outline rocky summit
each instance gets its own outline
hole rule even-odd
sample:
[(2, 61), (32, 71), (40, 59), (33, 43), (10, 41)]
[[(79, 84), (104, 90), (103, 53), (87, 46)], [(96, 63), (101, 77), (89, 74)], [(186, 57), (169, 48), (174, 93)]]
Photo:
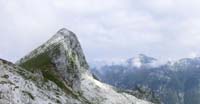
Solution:
[(95, 79), (88, 69), (89, 69), (89, 65), (88, 65), (80, 44), (75, 34), (67, 29), (63, 28), (57, 32), (54, 36), (45, 43), (37, 48), (21, 59), (14, 64), (10, 62), (0, 59), (0, 104), (152, 104), (152, 103), (139, 99), (125, 92), (117, 90), (117, 89), (109, 85), (103, 83)]

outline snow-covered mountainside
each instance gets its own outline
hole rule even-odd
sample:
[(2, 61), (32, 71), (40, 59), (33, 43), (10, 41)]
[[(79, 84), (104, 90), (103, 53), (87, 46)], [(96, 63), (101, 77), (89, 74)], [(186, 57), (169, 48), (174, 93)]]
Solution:
[[(109, 84), (119, 88), (137, 91), (139, 85), (139, 90), (140, 92), (140, 88), (145, 88), (149, 93), (149, 91), (154, 93), (154, 95), (148, 94), (150, 95), (139, 97), (143, 99), (147, 98), (146, 99), (153, 102), (154, 101), (153, 96), (159, 96), (161, 102), (165, 104), (200, 104), (200, 86), (199, 88), (200, 82), (200, 57), (195, 57), (197, 58), (187, 58), (183, 59), (173, 62), (168, 62), (165, 64), (159, 64), (155, 67), (150, 66), (142, 67), (146, 64), (144, 63), (140, 63), (141, 67), (132, 67), (134, 66), (128, 65), (126, 66), (118, 64), (119, 65), (106, 65), (102, 67), (99, 69), (92, 69), (92, 72), (102, 81)], [(147, 64), (152, 63), (152, 58), (154, 62), (155, 60), (156, 59), (149, 57), (144, 58), (136, 56), (138, 57), (134, 58), (131, 58), (131, 60), (139, 60), (143, 59), (151, 61), (147, 61)], [(134, 63), (136, 61), (129, 61)], [(143, 61), (139, 61), (137, 62), (141, 62)]]
[(138, 55), (128, 59), (113, 59), (107, 60), (109, 59), (103, 60), (97, 60), (89, 63), (92, 68), (96, 68), (98, 69), (105, 66), (118, 65), (132, 67), (136, 68), (147, 67), (155, 67), (161, 65), (161, 62), (160, 62), (156, 59), (152, 57), (147, 56), (143, 54), (138, 54)]
[(23, 58), (16, 62), (17, 65), (8, 62), (3, 60), (0, 61), (0, 104), (151, 104), (151, 103), (137, 98), (131, 95), (124, 92), (120, 91), (113, 87), (109, 85), (103, 83), (95, 79), (88, 69), (89, 67), (86, 60), (79, 42), (75, 34), (68, 30), (63, 28), (56, 33), (52, 38), (42, 45), (27, 55)]
[(138, 56), (128, 59), (126, 62), (129, 67), (134, 67), (138, 68), (145, 67), (153, 67), (157, 65), (158, 63), (157, 59), (150, 57), (147, 56), (143, 54), (139, 54)]

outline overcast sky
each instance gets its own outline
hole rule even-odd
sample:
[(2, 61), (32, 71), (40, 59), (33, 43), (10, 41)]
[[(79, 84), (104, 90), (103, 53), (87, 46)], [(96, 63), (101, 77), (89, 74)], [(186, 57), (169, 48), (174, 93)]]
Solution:
[(0, 0), (0, 57), (14, 62), (47, 40), (59, 30), (64, 27), (74, 32), (78, 37), (81, 43), (82, 47), (89, 62), (101, 60), (119, 60), (125, 58), (132, 57), (140, 53), (142, 53), (162, 60), (177, 59), (189, 57), (199, 56), (200, 50), (200, 0)]

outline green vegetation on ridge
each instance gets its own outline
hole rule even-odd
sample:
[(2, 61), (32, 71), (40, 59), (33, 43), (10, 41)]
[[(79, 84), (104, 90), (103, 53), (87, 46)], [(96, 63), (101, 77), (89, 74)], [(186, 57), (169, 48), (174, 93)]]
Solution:
[[(53, 82), (59, 87), (62, 89), (68, 94), (72, 95), (72, 97), (73, 97), (80, 100), (80, 99), (87, 104), (92, 104), (89, 101), (78, 93), (74, 92), (64, 84), (65, 82), (64, 83), (61, 77), (60, 77), (56, 71), (56, 68), (54, 63), (52, 63), (51, 55), (52, 56), (61, 54), (60, 53), (59, 45), (55, 45), (51, 47), (51, 48), (44, 52), (32, 58), (31, 58), (23, 63), (22, 63), (19, 65), (28, 71), (33, 73), (38, 71), (42, 72), (43, 78), (44, 76), (44, 81), (48, 81), (49, 80)], [(75, 63), (75, 53), (72, 53), (71, 57), (70, 55), (69, 58), (69, 65), (65, 66), (71, 71), (75, 71), (73, 69), (77, 68), (76, 64)], [(36, 79), (38, 79), (31, 76), (27, 77), (34, 81), (36, 81)], [(22, 74), (24, 73), (19, 73)]]
[[(55, 65), (51, 62), (51, 58), (49, 56), (49, 52), (47, 51), (45, 52), (40, 54), (30, 59), (25, 62), (20, 64), (20, 66), (31, 72), (40, 71), (41, 71), (44, 77), (44, 81), (45, 79), (46, 81), (49, 80), (57, 84), (60, 88), (65, 89), (65, 85), (64, 84), (60, 79), (58, 75), (56, 74), (55, 69)], [(53, 50), (56, 52), (58, 52), (59, 49), (56, 49), (59, 47), (55, 47)]]

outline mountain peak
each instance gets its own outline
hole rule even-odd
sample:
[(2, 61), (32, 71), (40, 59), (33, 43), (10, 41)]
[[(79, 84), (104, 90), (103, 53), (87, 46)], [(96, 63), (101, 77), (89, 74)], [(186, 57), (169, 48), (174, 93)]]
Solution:
[(73, 36), (72, 35), (74, 36), (74, 33), (71, 31), (65, 28), (61, 28), (63, 29), (58, 30), (56, 34), (56, 35), (63, 36), (71, 36), (69, 35)]
[(79, 42), (75, 34), (72, 32), (64, 28), (62, 29), (61, 29), (51, 38), (45, 43), (36, 49), (34, 50), (19, 61), (16, 63), (28, 69), (30, 68), (41, 69), (45, 67), (53, 66), (52, 67), (48, 69), (53, 69), (52, 72), (54, 72), (59, 73), (57, 74), (61, 76), (61, 79), (64, 79), (67, 83), (69, 85), (73, 88), (78, 89), (78, 84), (80, 80), (80, 76), (86, 72), (88, 71), (89, 66), (85, 58), (83, 51)]
[(57, 32), (67, 31), (71, 31), (66, 28), (62, 28)]
[(136, 67), (140, 68), (141, 66), (154, 63), (156, 61), (158, 61), (154, 58), (150, 57), (143, 54), (139, 54), (135, 57), (133, 57), (127, 60), (128, 65), (135, 67)]
[(149, 57), (144, 54), (138, 54), (138, 56), (143, 57)]
[(155, 58), (147, 56), (148, 55), (143, 54), (139, 54), (135, 57), (142, 59), (146, 59), (157, 60)]
[(58, 30), (56, 34), (52, 36), (53, 37), (49, 39), (46, 44), (50, 44), (49, 45), (57, 43), (63, 43), (63, 41), (68, 41), (75, 44), (80, 44), (78, 41), (78, 40), (75, 34), (71, 31), (65, 28), (60, 29), (59, 32)]

